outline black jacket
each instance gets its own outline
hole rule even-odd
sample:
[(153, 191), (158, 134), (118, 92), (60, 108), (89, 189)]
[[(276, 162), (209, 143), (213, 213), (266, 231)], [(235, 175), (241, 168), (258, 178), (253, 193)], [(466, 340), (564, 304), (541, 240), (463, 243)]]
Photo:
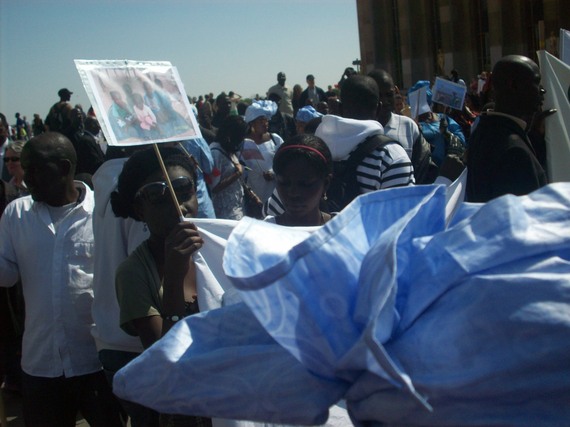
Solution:
[[(301, 108), (307, 105), (307, 102), (309, 98), (308, 92), (308, 88), (306, 88), (301, 94), (299, 101), (299, 108)], [(316, 86), (315, 87), (316, 92), (319, 97), (319, 102), (324, 101), (326, 101), (326, 97), (324, 91), (320, 88)], [(316, 105), (312, 105), (316, 108), (318, 106)]]
[(471, 202), (485, 202), (506, 194), (525, 195), (543, 186), (548, 183), (546, 173), (538, 160), (527, 135), (519, 125), (509, 118), (495, 115), (481, 115), (479, 123), (470, 138), (467, 159), (468, 174), (467, 178), (466, 199)]

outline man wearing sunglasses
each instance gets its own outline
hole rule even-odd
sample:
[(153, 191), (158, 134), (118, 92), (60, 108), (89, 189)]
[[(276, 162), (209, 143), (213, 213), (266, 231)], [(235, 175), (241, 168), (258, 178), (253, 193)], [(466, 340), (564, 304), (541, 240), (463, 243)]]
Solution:
[(20, 159), (24, 172), (24, 179), (31, 195), (16, 200), (7, 207), (0, 221), (0, 286), (10, 287), (21, 279), (26, 309), (22, 356), (22, 386), (24, 419), (27, 426), (74, 426), (78, 409), (91, 426), (119, 426), (118, 407), (104, 376), (90, 330), (93, 322), (91, 316), (93, 256), (92, 212), (94, 205), (93, 192), (84, 184), (73, 179), (78, 158), (70, 141), (63, 134), (48, 132), (31, 139), (22, 150)]

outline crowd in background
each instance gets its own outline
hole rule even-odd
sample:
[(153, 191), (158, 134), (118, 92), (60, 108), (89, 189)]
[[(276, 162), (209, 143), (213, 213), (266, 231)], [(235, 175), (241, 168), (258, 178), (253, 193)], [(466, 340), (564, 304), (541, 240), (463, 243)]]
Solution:
[[(349, 200), (335, 208), (334, 184), (337, 163), (349, 160), (365, 140), (372, 144), (350, 170), (359, 194), (393, 187), (433, 183), (443, 179), (455, 180), (468, 163), (477, 171), (477, 160), (489, 161), (488, 152), (467, 156), (473, 140), (480, 140), (489, 120), (499, 120), (493, 111), (519, 119), (526, 129), (514, 131), (526, 145), (538, 180), (520, 189), (520, 195), (546, 184), (546, 151), (544, 139), (544, 114), (537, 101), (520, 113), (512, 104), (520, 103), (529, 87), (505, 95), (504, 80), (511, 71), (532, 83), (536, 65), (518, 57), (495, 69), (498, 85), (493, 86), (494, 73), (484, 71), (466, 82), (455, 69), (446, 78), (468, 88), (462, 110), (452, 109), (431, 101), (430, 80), (419, 82), (407, 91), (396, 86), (388, 72), (377, 69), (365, 76), (348, 67), (338, 82), (323, 89), (316, 85), (316, 76), (307, 74), (305, 88), (297, 84), (290, 88), (282, 71), (277, 74), (277, 82), (262, 95), (246, 100), (233, 91), (188, 98), (203, 137), (167, 144), (162, 149), (174, 192), (181, 198), (180, 212), (170, 212), (163, 174), (150, 151), (135, 147), (129, 149), (106, 145), (95, 112), (71, 103), (72, 92), (65, 88), (57, 92), (60, 98), (46, 115), (45, 124), (37, 113), (31, 123), (18, 112), (11, 126), (3, 114), (0, 129), (2, 179), (0, 199), (2, 210), (12, 201), (30, 195), (38, 202), (39, 183), (28, 189), (36, 156), (43, 152), (74, 165), (51, 176), (65, 194), (63, 206), (88, 203), (83, 198), (94, 190), (94, 212), (100, 209), (100, 220), (93, 219), (92, 240), (114, 257), (104, 265), (96, 257), (93, 282), (84, 285), (95, 290), (93, 316), (98, 357), (108, 377), (167, 332), (177, 318), (197, 313), (195, 267), (187, 268), (188, 258), (198, 250), (202, 242), (194, 226), (176, 223), (181, 216), (239, 220), (246, 215), (288, 226), (318, 226), (330, 221)], [(1, 336), (0, 365), (4, 390), (20, 393), (22, 380), (19, 361), (24, 330), (26, 283), (5, 284), (0, 293)], [(155, 423), (189, 422), (181, 425), (207, 425), (212, 421), (197, 417), (187, 420), (125, 405), (117, 411), (126, 411), (132, 419), (157, 417)], [(426, 86), (431, 110), (412, 118), (407, 94)], [(136, 306), (131, 283), (138, 276), (157, 292), (147, 295), (152, 311)], [(492, 191), (487, 193), (471, 184), (466, 198), (484, 202), (501, 194)], [(44, 375), (28, 359), (26, 366), (33, 366), (33, 374), (23, 374), (30, 384)], [(504, 177), (500, 191), (519, 193), (519, 188), (508, 186)], [(508, 172), (526, 179), (514, 164), (507, 164)], [(65, 223), (56, 214), (50, 211), (56, 227)], [(18, 201), (24, 213), (30, 207)], [(111, 336), (117, 337), (117, 342), (104, 342)], [(116, 267), (118, 272), (116, 292), (114, 277)], [(26, 311), (36, 307), (26, 301)], [(14, 221), (12, 207), (7, 221)], [(134, 117), (132, 126), (143, 125)], [(91, 317), (90, 306), (82, 313)], [(96, 275), (105, 275), (104, 284)], [(84, 183), (74, 187), (73, 180)], [(505, 124), (496, 122), (496, 130)], [(7, 256), (0, 248), (0, 258)]]

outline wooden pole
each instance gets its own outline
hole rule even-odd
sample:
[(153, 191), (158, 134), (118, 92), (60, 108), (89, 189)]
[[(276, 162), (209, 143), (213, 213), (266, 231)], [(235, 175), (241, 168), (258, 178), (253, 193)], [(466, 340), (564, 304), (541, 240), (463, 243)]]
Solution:
[(184, 221), (184, 217), (180, 208), (180, 206), (173, 188), (168, 174), (160, 152), (158, 146), (158, 144), (154, 143), (153, 146), (158, 160), (168, 187), (171, 196), (179, 217), (179, 221), (182, 222)]

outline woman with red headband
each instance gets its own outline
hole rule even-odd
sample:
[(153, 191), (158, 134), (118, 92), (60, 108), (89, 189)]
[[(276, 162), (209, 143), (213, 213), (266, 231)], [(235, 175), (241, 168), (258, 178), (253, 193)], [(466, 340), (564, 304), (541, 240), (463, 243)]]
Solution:
[(273, 169), (276, 176), (276, 186), (279, 197), (284, 209), (284, 213), (275, 217), (267, 217), (266, 220), (287, 226), (321, 226), (331, 219), (331, 215), (321, 210), (321, 202), (326, 200), (326, 192), (330, 184), (332, 176), (332, 160), (330, 150), (320, 138), (313, 135), (306, 134), (293, 137), (279, 147), (273, 161)]

